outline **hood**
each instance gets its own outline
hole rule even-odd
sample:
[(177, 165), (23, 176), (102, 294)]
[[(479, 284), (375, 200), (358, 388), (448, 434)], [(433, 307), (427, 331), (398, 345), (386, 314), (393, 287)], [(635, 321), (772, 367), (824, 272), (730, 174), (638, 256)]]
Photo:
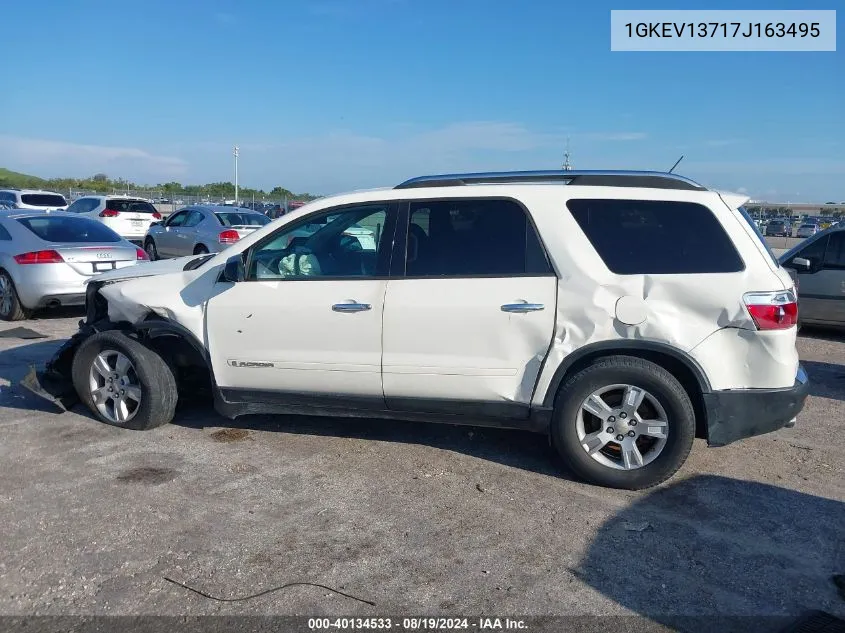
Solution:
[(161, 260), (153, 262), (138, 262), (138, 264), (127, 268), (118, 269), (93, 276), (90, 280), (105, 281), (113, 281), (136, 278), (179, 272), (183, 271), (187, 263), (197, 258), (197, 254), (178, 258)]

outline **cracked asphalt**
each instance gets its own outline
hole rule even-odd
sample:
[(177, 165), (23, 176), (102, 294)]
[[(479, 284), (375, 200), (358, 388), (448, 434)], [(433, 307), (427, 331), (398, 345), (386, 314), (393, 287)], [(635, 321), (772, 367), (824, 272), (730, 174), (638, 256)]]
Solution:
[[(160, 615), (238, 614), (363, 615), (406, 614), (457, 615), (642, 615), (659, 624), (677, 616), (747, 615), (794, 615), (816, 608), (845, 618), (845, 602), (830, 579), (845, 567), (845, 334), (822, 331), (803, 331), (798, 346), (814, 385), (797, 427), (714, 450), (698, 439), (688, 462), (675, 478), (652, 491), (626, 492), (596, 488), (574, 481), (540, 436), (518, 432), (385, 421), (256, 416), (229, 422), (203, 402), (181, 406), (174, 424), (147, 432), (126, 431), (100, 424), (81, 408), (59, 415), (16, 385), (31, 364), (44, 362), (75, 329), (81, 314), (65, 311), (20, 324), (49, 336), (41, 340), (0, 339), (0, 523), (3, 528), (3, 554), (0, 558), (0, 615)], [(198, 596), (164, 580), (166, 576), (220, 597), (236, 597), (298, 580), (319, 583), (372, 602), (374, 607), (315, 586), (298, 586), (247, 601), (222, 603)]]

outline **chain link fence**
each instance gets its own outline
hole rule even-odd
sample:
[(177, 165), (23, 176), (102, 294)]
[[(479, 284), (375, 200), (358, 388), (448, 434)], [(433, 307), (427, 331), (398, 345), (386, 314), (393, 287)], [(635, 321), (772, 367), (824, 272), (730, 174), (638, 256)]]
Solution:
[(242, 197), (238, 202), (233, 197), (229, 198), (220, 196), (204, 195), (171, 194), (162, 190), (114, 189), (108, 192), (76, 189), (70, 189), (66, 194), (70, 203), (81, 197), (92, 195), (116, 195), (139, 198), (150, 201), (162, 215), (166, 216), (186, 206), (200, 204), (207, 204), (237, 206), (253, 209), (273, 217), (277, 217), (285, 212), (303, 206), (307, 201), (281, 197), (261, 196)]

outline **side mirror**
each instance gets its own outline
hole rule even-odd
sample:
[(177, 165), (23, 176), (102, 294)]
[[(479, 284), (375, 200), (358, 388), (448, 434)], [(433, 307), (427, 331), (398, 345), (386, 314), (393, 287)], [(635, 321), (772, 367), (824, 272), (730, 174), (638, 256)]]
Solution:
[(791, 263), (793, 267), (797, 270), (801, 272), (809, 272), (812, 267), (812, 262), (808, 259), (799, 257), (795, 257)]
[(245, 271), (243, 258), (241, 254), (230, 256), (224, 266), (222, 275), (224, 280), (233, 283), (243, 282), (245, 278)]

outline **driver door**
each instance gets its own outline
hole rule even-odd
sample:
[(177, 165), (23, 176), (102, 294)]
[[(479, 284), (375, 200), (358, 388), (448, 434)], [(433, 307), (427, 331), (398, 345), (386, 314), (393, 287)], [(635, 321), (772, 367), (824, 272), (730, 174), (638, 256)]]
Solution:
[[(327, 397), (353, 397), (383, 408), (381, 370), (383, 305), (397, 212), (395, 203), (370, 203), (327, 210), (287, 224), (245, 251), (245, 280), (237, 283), (219, 281), (220, 287), (207, 306), (208, 343), (216, 382), (230, 400), (276, 401), (286, 397), (324, 403)], [(353, 226), (369, 228), (374, 239), (369, 249), (348, 230)]]
[(161, 231), (155, 236), (156, 246), (159, 256), (168, 258), (177, 256), (180, 240), (179, 229), (187, 219), (190, 212), (188, 209), (179, 211), (167, 218)]

